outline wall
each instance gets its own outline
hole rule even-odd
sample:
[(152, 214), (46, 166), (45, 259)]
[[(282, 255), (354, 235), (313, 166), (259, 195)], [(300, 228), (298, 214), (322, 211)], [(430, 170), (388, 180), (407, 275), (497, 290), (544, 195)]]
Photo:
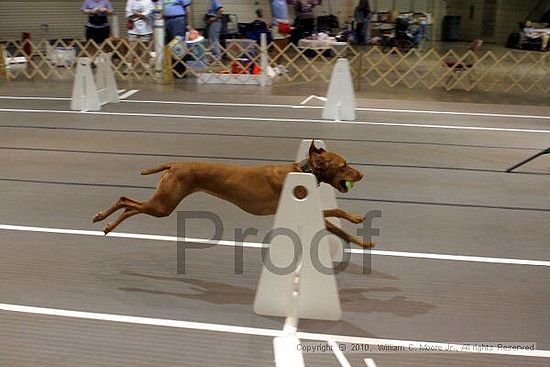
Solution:
[[(84, 38), (84, 25), (87, 19), (79, 10), (82, 0), (28, 0), (22, 1), (0, 0), (0, 40), (21, 39), (21, 32), (30, 32), (32, 39), (37, 40), (45, 38), (49, 39), (64, 38)], [(372, 9), (385, 11), (395, 7), (402, 11), (408, 11), (414, 9), (422, 11), (431, 11), (436, 17), (431, 31), (435, 31), (433, 39), (439, 39), (439, 33), (438, 29), (440, 22), (439, 18), (444, 14), (445, 7), (440, 4), (445, 4), (445, 0), (370, 0)], [(240, 22), (248, 22), (254, 19), (255, 11), (258, 7), (263, 8), (267, 19), (270, 15), (269, 0), (223, 0), (227, 13), (237, 14)], [(329, 14), (329, 1), (336, 10), (335, 14), (343, 22), (353, 14), (353, 9), (359, 0), (323, 0), (323, 5), (316, 8), (316, 15), (324, 15)], [(208, 6), (208, 0), (193, 0), (193, 12), (194, 26), (201, 26), (202, 18)], [(119, 16), (119, 29), (121, 37), (126, 34), (124, 14), (125, 0), (112, 0), (115, 14)], [(294, 11), (289, 7), (289, 16), (294, 17)], [(40, 28), (44, 24), (48, 24), (48, 28)]]
[[(535, 9), (535, 13), (532, 18), (538, 19), (550, 5), (537, 7), (537, 4), (541, 4), (541, 0), (448, 0), (446, 8), (447, 15), (461, 15), (461, 25), (460, 40), (465, 41), (472, 41), (473, 39), (480, 38), (487, 42), (501, 44), (505, 43), (509, 33), (518, 31), (518, 22), (525, 20), (531, 11)], [(472, 6), (474, 11), (472, 16), (471, 8)]]
[(447, 9), (446, 11), (447, 15), (456, 16), (461, 16), (459, 39), (462, 40), (469, 41), (481, 37), (482, 29), (483, 10), (484, 6), (484, 0), (463, 0), (459, 1), (453, 0), (449, 0), (447, 3)]
[[(78, 0), (59, 0), (55, 1), (39, 0), (12, 1), (8, 0), (0, 0), (0, 40), (21, 39), (21, 32), (30, 32), (32, 40), (37, 40), (45, 38), (51, 39), (60, 38), (84, 38), (84, 27), (87, 17), (79, 11), (82, 1)], [(123, 16), (124, 13), (125, 1), (114, 1), (113, 6), (116, 14)], [(121, 18), (120, 23), (121, 28), (126, 26), (125, 20)], [(41, 25), (47, 25), (47, 28), (41, 28)]]
[[(79, 10), (83, 0), (26, 0), (22, 1), (0, 0), (0, 40), (21, 39), (21, 32), (30, 32), (32, 39), (79, 38), (84, 38), (84, 25), (87, 19)], [(224, 0), (228, 12), (239, 14), (239, 21), (247, 22), (254, 18), (254, 12), (257, 7), (254, 0)], [(119, 28), (121, 36), (126, 34), (126, 23), (124, 16), (125, 0), (112, 0), (115, 14), (119, 16)], [(208, 0), (194, 0), (194, 26), (202, 24), (202, 18), (208, 6)], [(268, 15), (269, 5), (268, 0), (260, 0), (258, 5), (266, 10)], [(41, 28), (41, 24), (48, 24), (47, 29)]]

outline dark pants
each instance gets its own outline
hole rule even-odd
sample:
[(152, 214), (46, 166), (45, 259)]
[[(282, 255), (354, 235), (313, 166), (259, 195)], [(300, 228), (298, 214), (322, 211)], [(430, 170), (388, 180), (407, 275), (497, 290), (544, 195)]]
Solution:
[(86, 27), (86, 39), (88, 40), (92, 40), (98, 44), (98, 45), (104, 42), (110, 35), (110, 27), (108, 24), (108, 26), (100, 28), (95, 28), (87, 26)]
[(300, 39), (307, 37), (312, 35), (314, 31), (314, 18), (295, 18), (295, 26), (291, 34), (291, 43), (297, 44)]
[(167, 44), (171, 41), (177, 36), (181, 36), (181, 37), (185, 38), (187, 25), (186, 24), (186, 17), (184, 16), (174, 18), (166, 18), (165, 23), (165, 44)]

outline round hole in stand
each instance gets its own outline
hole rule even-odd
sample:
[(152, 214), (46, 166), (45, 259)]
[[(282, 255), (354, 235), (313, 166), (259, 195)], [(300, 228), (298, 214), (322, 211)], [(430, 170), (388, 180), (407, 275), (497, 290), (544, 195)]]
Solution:
[(296, 186), (293, 191), (294, 197), (299, 200), (303, 200), (307, 198), (308, 193), (307, 189), (304, 186), (300, 185), (298, 186)]

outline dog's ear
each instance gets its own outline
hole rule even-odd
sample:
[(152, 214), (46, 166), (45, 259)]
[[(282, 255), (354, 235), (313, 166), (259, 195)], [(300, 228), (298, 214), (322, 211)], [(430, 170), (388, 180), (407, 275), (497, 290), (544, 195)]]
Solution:
[(311, 157), (315, 155), (319, 154), (325, 151), (323, 148), (317, 148), (315, 145), (315, 140), (312, 140), (309, 150), (309, 156)]
[(326, 171), (327, 170), (329, 165), (326, 159), (322, 155), (315, 153), (310, 157), (311, 166), (312, 164), (313, 169), (322, 171)]

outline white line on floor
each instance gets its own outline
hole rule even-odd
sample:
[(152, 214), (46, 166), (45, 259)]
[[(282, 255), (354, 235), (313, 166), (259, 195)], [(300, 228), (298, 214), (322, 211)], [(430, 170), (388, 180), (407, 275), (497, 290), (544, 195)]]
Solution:
[(364, 361), (366, 366), (369, 367), (377, 367), (377, 366), (372, 358), (365, 358)]
[(118, 90), (118, 93), (122, 93), (126, 91), (126, 89), (122, 89)]
[(340, 349), (338, 344), (334, 341), (328, 341), (328, 343), (331, 347), (333, 352), (341, 367), (351, 367), (351, 366), (349, 362), (343, 353)]
[[(31, 306), (0, 303), (0, 311), (13, 312), (36, 315), (54, 316), (72, 318), (104, 321), (133, 324), (208, 331), (271, 337), (287, 335), (281, 330), (207, 323), (155, 318), (78, 311)], [(397, 346), (418, 349), (423, 348), (440, 349), (444, 351), (459, 351), (463, 353), (486, 354), (493, 354), (513, 356), (535, 357), (550, 358), (550, 350), (509, 350), (481, 348), (477, 349), (473, 348), (462, 350), (463, 345), (447, 343), (391, 339), (365, 338), (360, 337), (302, 332), (295, 334), (299, 339), (310, 340), (332, 341), (346, 343), (357, 343), (373, 345), (384, 344), (390, 346)]]
[(120, 96), (119, 99), (122, 100), (126, 99), (138, 92), (140, 90), (130, 90)]
[(377, 112), (386, 112), (405, 113), (428, 114), (455, 115), (473, 116), (486, 117), (509, 118), (537, 119), (546, 119), (550, 120), (550, 116), (534, 115), (505, 114), (492, 113), (472, 112), (441, 111), (431, 110), (424, 110), (402, 109), (375, 108), (374, 108), (356, 108), (359, 110)]
[(315, 95), (311, 95), (305, 99), (301, 102), (300, 101), (300, 105), (304, 105), (312, 99), (316, 99), (325, 102), (327, 101), (327, 98), (325, 97), (320, 97)]
[[(550, 261), (538, 260), (486, 257), (462, 255), (454, 255), (427, 253), (404, 252), (400, 251), (351, 249), (347, 251), (353, 254), (368, 254), (380, 256), (385, 256), (411, 258), (469, 262), (498, 264), (521, 265), (550, 267)], [(247, 242), (239, 243), (229, 240), (214, 240), (195, 238), (180, 238), (173, 236), (141, 234), (118, 232), (111, 232), (106, 237), (125, 238), (159, 241), (176, 242), (179, 240), (183, 242), (210, 245), (230, 246), (231, 247), (242, 246), (248, 248), (261, 248), (269, 246), (263, 243)], [(105, 237), (104, 232), (98, 231), (56, 228), (0, 224), (0, 230), (6, 230), (75, 235), (94, 236)]]
[[(366, 125), (419, 128), (459, 130), (489, 131), (511, 132), (530, 133), (537, 133), (550, 134), (550, 130), (512, 128), (469, 126), (424, 124), (402, 123), (378, 122), (356, 121), (337, 122), (317, 119), (268, 118), (256, 117), (220, 116), (189, 115), (179, 114), (138, 113), (111, 112), (90, 111), (85, 114), (96, 115), (117, 116), (155, 117), (164, 118), (182, 118), (204, 120), (225, 120), (259, 122), (257, 121), (280, 122), (340, 124)], [(0, 112), (37, 113), (49, 113), (68, 114), (81, 113), (76, 111), (64, 110), (32, 109), (15, 109), (7, 108), (5, 109), (0, 109)]]
[[(538, 115), (514, 114), (484, 113), (486, 112), (467, 112), (451, 111), (429, 110), (401, 109), (357, 107), (356, 110), (361, 111), (384, 112), (407, 113), (445, 115), (454, 115), (473, 116), (486, 117), (509, 118), (534, 119), (546, 119), (550, 120), (550, 116)], [(143, 104), (145, 103), (154, 104), (194, 105), (235, 107), (249, 107), (286, 108), (309, 109), (322, 109), (324, 106), (312, 106), (298, 105), (276, 104), (246, 103), (218, 102), (184, 101), (138, 100), (127, 100), (123, 102)], [(0, 99), (27, 100), (70, 100), (70, 98), (64, 97), (49, 97), (17, 96), (0, 96)], [(313, 98), (311, 95), (307, 100)]]

